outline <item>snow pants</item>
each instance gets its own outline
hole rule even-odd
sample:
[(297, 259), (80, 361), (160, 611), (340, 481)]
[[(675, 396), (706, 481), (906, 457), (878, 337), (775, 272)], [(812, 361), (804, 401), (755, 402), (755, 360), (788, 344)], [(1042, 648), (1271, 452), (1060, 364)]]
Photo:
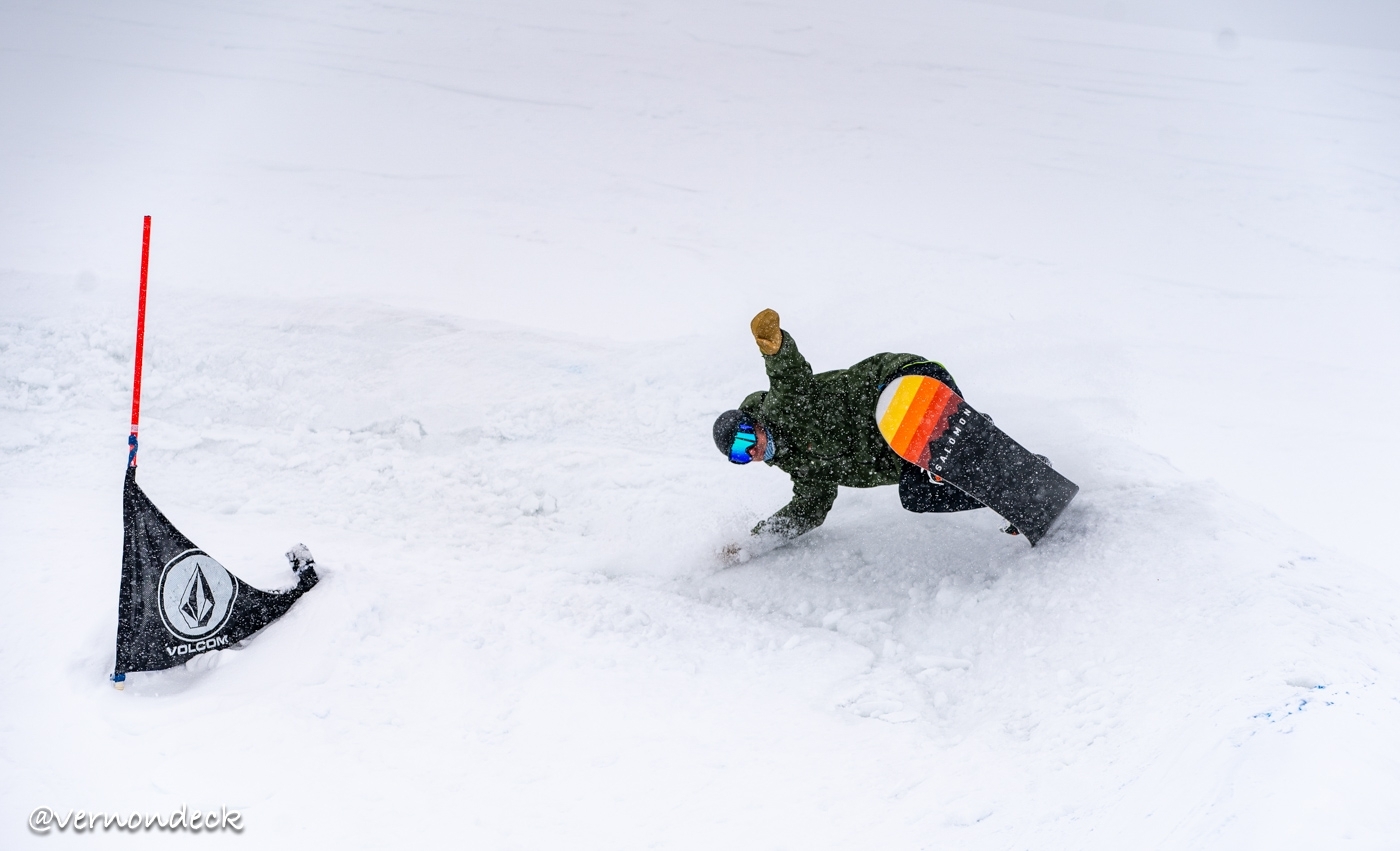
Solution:
[(898, 487), (901, 504), (906, 510), (917, 513), (941, 513), (971, 510), (984, 507), (980, 502), (949, 484), (933, 481), (927, 471), (904, 460)]

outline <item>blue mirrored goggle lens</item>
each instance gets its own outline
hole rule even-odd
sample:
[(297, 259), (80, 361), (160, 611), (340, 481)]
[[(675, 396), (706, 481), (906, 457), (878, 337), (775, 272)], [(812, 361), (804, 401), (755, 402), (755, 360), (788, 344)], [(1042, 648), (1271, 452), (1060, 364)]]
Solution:
[(752, 460), (748, 450), (756, 444), (756, 437), (751, 426), (741, 424), (729, 451), (729, 459), (735, 464), (746, 464)]

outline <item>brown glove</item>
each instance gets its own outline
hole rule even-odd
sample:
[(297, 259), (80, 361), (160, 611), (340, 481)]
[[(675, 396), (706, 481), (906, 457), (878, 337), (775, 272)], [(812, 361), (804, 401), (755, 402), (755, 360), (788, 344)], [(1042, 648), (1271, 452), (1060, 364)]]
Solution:
[(751, 330), (758, 346), (763, 354), (769, 356), (774, 355), (780, 350), (782, 343), (782, 334), (779, 322), (779, 315), (771, 309), (765, 309), (754, 317), (751, 323)]

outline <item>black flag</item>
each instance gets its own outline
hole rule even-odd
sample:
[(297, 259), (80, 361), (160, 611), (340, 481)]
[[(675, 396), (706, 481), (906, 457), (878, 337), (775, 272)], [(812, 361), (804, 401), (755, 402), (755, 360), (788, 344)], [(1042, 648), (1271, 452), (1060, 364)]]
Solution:
[(127, 468), (124, 490), (124, 544), (114, 680), (123, 681), (127, 672), (160, 670), (184, 663), (193, 656), (240, 642), (284, 614), (318, 579), (310, 553), (299, 544), (288, 555), (298, 579), (296, 587), (283, 592), (268, 592), (247, 585), (181, 534), (151, 502), (135, 482), (135, 465)]

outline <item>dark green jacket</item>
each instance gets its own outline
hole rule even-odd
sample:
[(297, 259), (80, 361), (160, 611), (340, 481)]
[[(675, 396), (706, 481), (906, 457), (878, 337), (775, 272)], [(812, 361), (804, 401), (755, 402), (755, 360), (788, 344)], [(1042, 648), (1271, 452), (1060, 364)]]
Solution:
[(777, 443), (773, 459), (765, 462), (791, 475), (794, 495), (790, 503), (753, 529), (755, 534), (773, 534), (786, 538), (796, 537), (822, 524), (836, 499), (838, 486), (867, 487), (898, 484), (903, 462), (889, 447), (878, 430), (874, 412), (880, 393), (890, 377), (903, 367), (927, 360), (914, 354), (882, 353), (844, 369), (815, 374), (786, 330), (778, 353), (764, 358), (771, 389), (750, 394), (739, 407), (763, 424)]

